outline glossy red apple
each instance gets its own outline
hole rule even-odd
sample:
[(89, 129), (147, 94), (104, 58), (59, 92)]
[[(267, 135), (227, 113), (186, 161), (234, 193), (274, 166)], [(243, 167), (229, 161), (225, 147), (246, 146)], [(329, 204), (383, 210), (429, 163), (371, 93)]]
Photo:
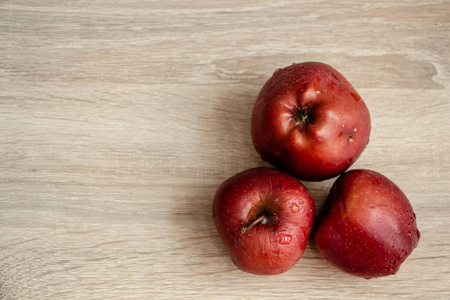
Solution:
[(251, 133), (254, 146), (262, 159), (281, 169), (286, 170), (300, 179), (309, 181), (326, 179), (339, 175), (352, 165), (364, 150), (369, 140), (371, 126), (369, 112), (364, 102), (350, 83), (337, 71), (329, 65), (317, 62), (304, 62), (277, 70), (263, 87), (257, 99), (253, 110), (251, 124)]
[(320, 217), (315, 235), (315, 241), (320, 254), (333, 265), (346, 272), (369, 279), (370, 278), (392, 275), (398, 271), (401, 265), (417, 245), (420, 237), (413, 208), (403, 192), (391, 180), (376, 172), (368, 170), (352, 170), (341, 175), (333, 185), (327, 199)]
[(283, 273), (291, 268), (303, 255), (312, 226), (315, 212), (314, 203), (308, 190), (295, 177), (271, 168), (253, 168), (234, 175), (221, 184), (215, 195), (212, 210), (214, 223), (227, 251), (235, 265), (244, 271), (255, 274), (272, 275)]

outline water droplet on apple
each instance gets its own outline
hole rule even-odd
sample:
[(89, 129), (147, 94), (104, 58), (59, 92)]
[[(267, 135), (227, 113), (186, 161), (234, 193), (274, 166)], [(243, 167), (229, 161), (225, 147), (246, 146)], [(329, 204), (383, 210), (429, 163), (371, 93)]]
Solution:
[(407, 233), (408, 238), (411, 238), (412, 237), (412, 233), (410, 232)]
[(290, 209), (292, 213), (296, 213), (300, 211), (300, 207), (295, 203), (292, 203), (289, 208), (290, 208)]
[(322, 91), (318, 85), (314, 83), (314, 88), (316, 92), (317, 96), (318, 95), (322, 93)]
[(287, 234), (280, 234), (277, 239), (278, 243), (285, 245), (290, 244), (292, 240), (292, 236)]

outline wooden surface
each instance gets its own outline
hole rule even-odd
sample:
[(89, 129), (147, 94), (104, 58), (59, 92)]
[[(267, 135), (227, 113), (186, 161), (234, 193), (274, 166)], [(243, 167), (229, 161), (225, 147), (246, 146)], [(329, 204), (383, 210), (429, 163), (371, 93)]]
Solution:
[[(33, 1), (3, 0), (0, 6), (0, 299), (105, 299), (204, 298), (272, 299), (276, 297), (304, 299), (450, 299), (450, 200), (449, 148), (450, 144), (450, 3), (446, 1), (177, 1)], [(387, 175), (402, 188), (414, 207), (422, 236), (420, 243), (395, 276), (366, 280), (344, 274), (331, 267), (320, 256), (311, 239), (302, 260), (283, 276), (263, 277), (243, 273), (232, 264), (214, 228), (211, 216), (212, 199), (218, 185), (228, 177), (247, 168), (265, 165), (254, 151), (250, 137), (251, 110), (260, 88), (277, 68), (308, 60), (322, 61), (335, 67), (353, 84), (368, 105), (372, 118), (371, 142), (353, 168), (370, 168)], [(333, 180), (307, 184), (319, 210)]]

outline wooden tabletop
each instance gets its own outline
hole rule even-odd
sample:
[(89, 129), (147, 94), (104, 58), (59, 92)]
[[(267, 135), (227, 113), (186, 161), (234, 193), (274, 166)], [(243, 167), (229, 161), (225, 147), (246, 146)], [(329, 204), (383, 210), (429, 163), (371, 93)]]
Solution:
[[(258, 299), (290, 298), (303, 299), (450, 299), (450, 154), (450, 4), (447, 0), (425, 1), (306, 1), (155, 1), (33, 1), (5, 0), (0, 5), (0, 299), (196, 299), (215, 298)], [(373, 169), (389, 177), (406, 193), (414, 208), (422, 236), (419, 244), (395, 276), (367, 280), (345, 274), (331, 267), (320, 256), (312, 239), (298, 264), (288, 272), (277, 276), (256, 276), (239, 271), (231, 262), (213, 225), (211, 213), (213, 195), (221, 182), (237, 172), (256, 166), (265, 166), (253, 148), (250, 135), (251, 111), (260, 88), (277, 68), (303, 61), (320, 61), (332, 65), (350, 81), (366, 102), (372, 117), (371, 142), (353, 168)], [(307, 184), (319, 211), (334, 179)]]

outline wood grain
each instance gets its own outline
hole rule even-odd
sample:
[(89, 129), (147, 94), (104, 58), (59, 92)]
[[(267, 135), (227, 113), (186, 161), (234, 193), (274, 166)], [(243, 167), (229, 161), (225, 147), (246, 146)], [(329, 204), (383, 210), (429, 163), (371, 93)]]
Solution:
[[(450, 105), (450, 3), (446, 1), (181, 1), (31, 1), (5, 0), (0, 5), (0, 299), (203, 299), (207, 298), (270, 299), (277, 297), (303, 299), (369, 299), (373, 298), (450, 299), (449, 219), (450, 207), (449, 115)], [(331, 64), (351, 81), (368, 105), (372, 118), (371, 142), (354, 167), (374, 169), (386, 175), (400, 186), (413, 204), (422, 236), (420, 243), (395, 276), (371, 280), (364, 280), (344, 274), (329, 266), (320, 256), (311, 240), (301, 261), (285, 274), (273, 277), (254, 276), (241, 272), (230, 261), (214, 228), (211, 217), (212, 198), (218, 185), (228, 177), (247, 168), (264, 165), (253, 148), (249, 133), (251, 110), (260, 88), (277, 68), (305, 60), (317, 60)], [(307, 184), (319, 210), (333, 180)]]

